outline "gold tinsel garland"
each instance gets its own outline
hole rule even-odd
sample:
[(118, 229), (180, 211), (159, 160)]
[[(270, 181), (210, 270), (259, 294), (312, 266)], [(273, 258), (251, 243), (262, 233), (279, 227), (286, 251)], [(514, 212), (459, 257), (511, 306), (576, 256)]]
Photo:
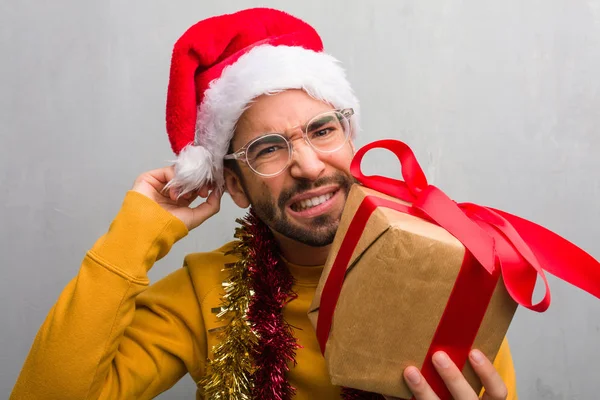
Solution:
[[(236, 220), (242, 226), (237, 228), (234, 236), (239, 240), (226, 255), (235, 254), (238, 258), (237, 262), (225, 265), (225, 270), (230, 271), (230, 278), (222, 284), (225, 292), (222, 298), (221, 311), (216, 317), (229, 322), (220, 333), (221, 342), (213, 347), (214, 358), (208, 361), (208, 373), (197, 383), (207, 400), (245, 400), (264, 399), (266, 394), (269, 399), (290, 399), (295, 389), (285, 382), (280, 381), (281, 373), (287, 371), (286, 361), (294, 361), (296, 344), (285, 323), (278, 328), (281, 335), (275, 337), (276, 344), (266, 351), (271, 354), (275, 351), (277, 356), (265, 365), (256, 366), (253, 357), (260, 348), (260, 338), (249, 321), (248, 312), (254, 296), (259, 294), (253, 292), (251, 270), (256, 270), (255, 262), (266, 263), (272, 268), (277, 268), (277, 264), (273, 264), (272, 256), (264, 253), (264, 249), (272, 247), (271, 238), (264, 237), (269, 228), (264, 227), (254, 214), (250, 213), (246, 220)], [(381, 400), (383, 396), (354, 389), (342, 388), (342, 400)], [(277, 277), (266, 272), (273, 280), (272, 285), (283, 290), (291, 290), (291, 283), (284, 274)], [(261, 383), (255, 384), (255, 374), (262, 368), (267, 370), (267, 381), (263, 370)], [(261, 275), (258, 280), (262, 282), (267, 277)], [(252, 249), (253, 244), (263, 250)], [(290, 298), (294, 298), (294, 294), (289, 292)], [(260, 326), (253, 327), (260, 331)]]
[(230, 279), (223, 283), (225, 293), (222, 299), (221, 310), (217, 317), (223, 319), (230, 319), (229, 323), (221, 333), (223, 340), (213, 348), (214, 358), (208, 362), (208, 374), (198, 383), (201, 388), (206, 399), (217, 400), (251, 400), (251, 396), (253, 385), (251, 377), (254, 372), (254, 368), (250, 354), (253, 347), (257, 345), (258, 339), (246, 318), (250, 299), (253, 294), (249, 286), (247, 265), (250, 251), (247, 244), (247, 233), (243, 226), (236, 229), (235, 237), (240, 240), (228, 254), (234, 254), (239, 257), (238, 261), (224, 266), (230, 273)]

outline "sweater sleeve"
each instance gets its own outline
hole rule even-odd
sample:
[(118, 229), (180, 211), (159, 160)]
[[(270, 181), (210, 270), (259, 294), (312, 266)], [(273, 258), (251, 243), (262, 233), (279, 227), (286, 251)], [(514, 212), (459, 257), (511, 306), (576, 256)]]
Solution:
[(502, 378), (507, 388), (508, 392), (507, 400), (518, 400), (516, 378), (512, 357), (507, 339), (505, 338), (494, 361), (494, 365), (499, 374)]
[(201, 314), (187, 268), (180, 268), (150, 287), (147, 272), (157, 260), (166, 255), (174, 243), (186, 235), (187, 230), (184, 224), (151, 200), (136, 192), (130, 191), (126, 195), (121, 209), (105, 235), (100, 238), (85, 256), (77, 276), (66, 286), (38, 332), (10, 398), (11, 400), (32, 399), (150, 399), (174, 385), (186, 372), (198, 367), (199, 360), (204, 360), (206, 344), (199, 343), (204, 337)]

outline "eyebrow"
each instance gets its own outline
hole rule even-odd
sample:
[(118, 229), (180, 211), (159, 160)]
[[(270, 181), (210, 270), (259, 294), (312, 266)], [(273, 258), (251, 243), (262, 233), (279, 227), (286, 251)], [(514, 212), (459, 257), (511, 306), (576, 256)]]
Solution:
[[(336, 118), (330, 115), (327, 115), (313, 122), (310, 126), (312, 130), (320, 128), (335, 119)], [(307, 128), (306, 123), (303, 127), (303, 130), (307, 130)]]
[(276, 142), (280, 140), (279, 138), (274, 136), (269, 136), (274, 134), (271, 134), (273, 133), (269, 134), (262, 135), (253, 140), (256, 140), (261, 139), (265, 141), (265, 143), (271, 143)]
[[(327, 123), (335, 119), (335, 117), (326, 115), (321, 118), (313, 122), (311, 126), (312, 129), (317, 129), (321, 127)], [(261, 134), (252, 140), (257, 140), (265, 136), (274, 134), (278, 134), (283, 136), (289, 139), (289, 134), (285, 131), (270, 130), (272, 131), (266, 131)], [(307, 126), (310, 120), (302, 125), (298, 125), (292, 128), (286, 130), (292, 129), (299, 128), (303, 131), (307, 131)]]

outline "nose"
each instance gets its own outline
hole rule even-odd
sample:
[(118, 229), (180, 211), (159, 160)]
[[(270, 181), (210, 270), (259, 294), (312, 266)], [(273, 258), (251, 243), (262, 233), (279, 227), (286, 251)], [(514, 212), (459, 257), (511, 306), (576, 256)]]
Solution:
[(294, 143), (290, 168), (290, 173), (294, 178), (311, 180), (312, 181), (318, 179), (323, 173), (325, 169), (325, 164), (321, 159), (318, 153), (306, 142), (300, 139)]

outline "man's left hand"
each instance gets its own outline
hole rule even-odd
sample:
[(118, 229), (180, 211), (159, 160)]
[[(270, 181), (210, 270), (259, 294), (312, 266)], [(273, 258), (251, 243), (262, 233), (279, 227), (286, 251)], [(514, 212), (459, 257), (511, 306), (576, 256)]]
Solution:
[[(436, 352), (433, 356), (433, 364), (442, 379), (455, 400), (474, 400), (479, 398), (456, 365), (451, 360), (445, 352)], [(481, 380), (485, 390), (482, 399), (487, 400), (503, 400), (507, 399), (508, 393), (507, 387), (491, 362), (479, 350), (472, 350), (469, 356), (469, 360), (474, 370)], [(416, 400), (440, 400), (431, 388), (420, 372), (416, 367), (408, 367), (404, 372), (404, 377), (408, 386), (413, 393)], [(392, 397), (386, 397), (387, 399), (392, 400)]]

